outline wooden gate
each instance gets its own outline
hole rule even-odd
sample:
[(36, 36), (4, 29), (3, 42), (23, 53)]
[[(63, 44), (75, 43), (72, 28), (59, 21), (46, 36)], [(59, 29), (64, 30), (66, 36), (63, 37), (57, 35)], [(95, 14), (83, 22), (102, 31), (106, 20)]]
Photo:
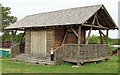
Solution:
[(32, 31), (31, 34), (31, 54), (36, 57), (45, 58), (46, 56), (46, 31), (42, 30), (38, 31)]

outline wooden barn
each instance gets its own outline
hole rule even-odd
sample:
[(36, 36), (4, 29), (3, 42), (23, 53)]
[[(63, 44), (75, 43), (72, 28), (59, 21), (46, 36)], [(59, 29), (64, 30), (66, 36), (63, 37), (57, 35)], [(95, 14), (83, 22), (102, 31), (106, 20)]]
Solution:
[[(49, 12), (35, 14), (27, 16), (13, 24), (12, 24), (5, 29), (9, 29), (12, 32), (13, 36), (14, 38), (14, 36), (18, 30), (23, 31), (24, 31), (23, 37), (21, 37), (21, 40), (19, 44), (15, 45), (12, 46), (12, 57), (17, 57), (18, 55), (27, 54), (28, 54), (34, 57), (38, 58), (42, 60), (45, 59), (49, 59), (50, 55), (51, 48), (55, 49), (54, 50), (54, 61), (55, 63), (59, 63), (64, 61), (73, 62), (77, 63), (77, 64), (86, 62), (97, 61), (107, 59), (109, 58), (108, 51), (108, 34), (109, 30), (118, 29), (118, 28), (109, 14), (104, 6), (105, 5), (95, 5), (91, 6), (81, 7), (67, 9)], [(101, 43), (99, 44), (88, 44), (89, 38), (90, 35), (92, 30), (98, 30), (101, 37), (100, 39)], [(106, 43), (103, 43), (103, 38), (102, 40), (103, 35), (106, 39)], [(21, 42), (24, 37), (25, 39), (25, 43)], [(88, 31), (88, 34), (86, 38), (86, 35), (86, 31)], [(105, 32), (104, 34), (102, 30), (106, 31), (106, 35)]]

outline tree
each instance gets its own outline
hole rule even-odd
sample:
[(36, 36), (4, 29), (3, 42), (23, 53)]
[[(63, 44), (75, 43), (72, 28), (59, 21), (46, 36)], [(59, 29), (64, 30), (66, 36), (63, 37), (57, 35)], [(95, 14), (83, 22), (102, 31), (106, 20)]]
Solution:
[(13, 16), (9, 15), (11, 14), (10, 9), (12, 8), (8, 7), (2, 7), (2, 30), (0, 31), (4, 32), (4, 28), (17, 21), (17, 18)]
[(100, 37), (99, 36), (91, 35), (88, 42), (92, 44), (96, 44), (95, 43), (97, 44), (100, 43)]
[[(89, 43), (96, 44), (94, 43), (99, 44), (100, 44), (100, 37), (101, 36), (91, 35), (89, 39)], [(108, 39), (108, 44), (110, 45), (114, 44), (115, 41), (113, 39), (109, 38)], [(106, 38), (103, 36), (102, 35), (103, 43), (106, 43)]]
[(2, 38), (4, 40), (1, 40), (5, 42), (6, 41), (10, 41), (11, 40), (10, 36), (11, 38), (11, 34), (9, 34), (9, 30), (5, 30), (5, 26), (6, 27), (13, 23), (17, 21), (17, 18), (14, 16), (9, 15), (11, 14), (10, 9), (12, 8), (8, 7), (4, 7), (1, 5), (2, 14), (1, 18), (2, 16), (1, 20), (2, 18), (2, 26), (1, 24), (2, 28), (0, 30), (1, 33), (3, 33)]

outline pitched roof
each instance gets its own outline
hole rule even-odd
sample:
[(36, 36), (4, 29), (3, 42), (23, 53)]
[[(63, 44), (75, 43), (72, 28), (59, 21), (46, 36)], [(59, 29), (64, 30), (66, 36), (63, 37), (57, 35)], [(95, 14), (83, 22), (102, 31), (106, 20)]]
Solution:
[(53, 26), (64, 25), (77, 24), (81, 24), (85, 22), (91, 18), (103, 5), (96, 5), (92, 6), (80, 7), (68, 9), (55, 11), (42, 13), (35, 14), (27, 16), (20, 20), (15, 23), (14, 23), (9, 26), (5, 28), (7, 29), (13, 29), (32, 27), (38, 27)]

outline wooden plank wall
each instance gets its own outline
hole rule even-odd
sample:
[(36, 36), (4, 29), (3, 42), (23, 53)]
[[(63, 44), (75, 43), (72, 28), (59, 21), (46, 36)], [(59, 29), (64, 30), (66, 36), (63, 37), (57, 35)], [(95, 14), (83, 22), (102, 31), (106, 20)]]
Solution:
[[(66, 27), (58, 27), (60, 28), (55, 28), (54, 33), (55, 37), (54, 35), (54, 47), (57, 48), (61, 46), (59, 45), (61, 45), (66, 31)], [(77, 44), (77, 38), (75, 34), (70, 30), (70, 32), (68, 31), (66, 38), (64, 43), (67, 44)]]
[(77, 44), (77, 39), (76, 35), (72, 32), (68, 32), (65, 42), (67, 44)]
[(46, 50), (47, 48), (46, 52), (47, 50), (46, 54), (47, 56), (45, 57), (49, 58), (50, 56), (51, 47), (52, 48), (54, 48), (54, 30), (52, 29), (47, 29), (46, 34)]
[[(44, 30), (46, 33), (45, 33), (46, 34), (46, 37), (43, 37), (44, 38), (44, 40), (47, 40), (45, 42), (46, 43), (46, 46), (43, 47), (46, 49), (46, 57), (48, 58), (48, 57), (50, 57), (50, 50), (51, 50), (51, 48), (54, 48), (54, 29), (48, 28), (48, 29), (30, 29), (30, 30), (26, 30), (26, 34), (25, 34), (25, 52), (26, 54), (31, 54), (32, 51), (34, 51), (34, 50), (32, 50), (32, 48), (30, 47), (37, 48), (38, 50), (42, 48), (38, 48), (42, 46), (42, 45), (40, 46), (40, 44), (39, 43), (41, 42), (41, 44), (44, 44), (44, 42), (39, 40), (41, 40), (41, 37), (40, 36), (43, 36), (41, 33), (38, 34), (37, 32), (40, 32)], [(31, 46), (31, 42), (36, 44), (34, 46)], [(31, 38), (36, 38), (36, 39), (31, 39)], [(36, 50), (35, 52), (37, 52)], [(33, 34), (31, 35), (31, 34)], [(44, 50), (44, 49), (43, 49)], [(32, 51), (31, 51), (32, 50)], [(38, 56), (39, 56), (39, 55)]]
[(31, 34), (31, 54), (36, 57), (45, 58), (46, 56), (46, 31), (44, 30), (40, 30), (38, 31), (32, 31)]
[(86, 30), (82, 29), (81, 32), (81, 44), (85, 44), (86, 36)]
[(54, 48), (56, 48), (60, 47), (61, 44), (65, 33), (65, 28), (63, 27), (58, 27), (60, 28), (55, 28), (54, 33), (55, 37), (54, 35)]

